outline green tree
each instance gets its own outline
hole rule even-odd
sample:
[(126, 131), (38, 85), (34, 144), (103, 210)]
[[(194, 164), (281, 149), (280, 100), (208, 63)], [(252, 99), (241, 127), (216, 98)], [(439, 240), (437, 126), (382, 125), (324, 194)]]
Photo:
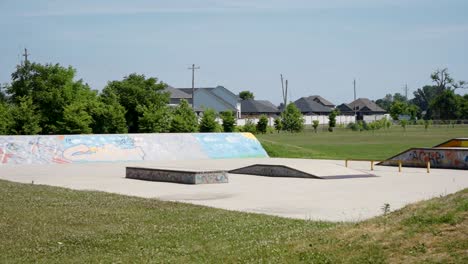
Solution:
[(399, 101), (394, 101), (391, 106), (390, 110), (390, 114), (391, 116), (394, 120), (398, 120), (399, 119), (399, 115), (405, 114), (406, 112), (407, 105), (403, 102)]
[(431, 108), (432, 108), (435, 116), (443, 120), (447, 120), (456, 119), (461, 116), (461, 109), (460, 100), (456, 94), (451, 90), (444, 90), (441, 94), (434, 99), (431, 104)]
[(384, 98), (376, 100), (376, 104), (379, 106), (383, 109), (387, 111), (387, 112), (390, 111), (391, 104), (393, 103), (393, 98), (392, 94), (387, 94)]
[(460, 116), (461, 114), (460, 118), (465, 120), (468, 119), (468, 94), (465, 94), (462, 98), (460, 95)]
[(216, 132), (218, 128), (219, 125), (216, 120), (217, 115), (216, 114), (215, 110), (211, 109), (206, 109), (203, 114), (203, 116), (200, 122), (199, 128), (200, 132)]
[(339, 113), (338, 110), (334, 109), (329, 115), (329, 123), (328, 121), (329, 126), (328, 130), (331, 132), (333, 132), (333, 130), (336, 125), (336, 118)]
[(7, 86), (9, 85), (5, 84), (2, 86), (0, 83), (0, 103), (5, 103), (7, 101), (7, 97), (5, 91)]
[(407, 102), (407, 100), (406, 96), (403, 95), (399, 93), (395, 93), (393, 96), (393, 101)]
[(239, 93), (239, 97), (243, 100), (252, 99), (254, 99), (254, 94), (252, 92), (248, 91), (242, 91)]
[(417, 106), (413, 104), (408, 104), (405, 111), (406, 114), (410, 115), (410, 119), (412, 120), (416, 120), (421, 118), (421, 111), (418, 106)]
[(36, 111), (36, 107), (33, 102), (32, 98), (28, 96), (24, 96), (22, 97), (17, 97), (19, 104), (12, 106), (11, 111), (12, 124), (10, 130), (11, 133), (17, 135), (35, 135), (41, 132), (42, 129), (39, 124), (39, 116)]
[(92, 132), (91, 123), (92, 125), (93, 120), (91, 116), (87, 110), (87, 105), (83, 102), (78, 101), (78, 102), (67, 105), (64, 107), (64, 111), (62, 121), (58, 121), (59, 126), (60, 124), (60, 129), (59, 133), (66, 134), (88, 134)]
[(8, 135), (10, 131), (11, 125), (12, 127), (13, 122), (11, 114), (10, 107), (7, 103), (4, 102), (0, 102), (0, 135)]
[(319, 125), (319, 121), (317, 120), (313, 120), (312, 123), (313, 128), (315, 133), (317, 133), (317, 130)]
[[(121, 81), (112, 81), (107, 84), (102, 93), (103, 97), (107, 97), (111, 94), (115, 94), (120, 105), (124, 106), (125, 112), (125, 116), (127, 123), (128, 131), (132, 133), (139, 132), (140, 127), (151, 130), (155, 128), (150, 125), (158, 115), (167, 112), (165, 108), (169, 102), (169, 93), (164, 91), (167, 85), (161, 82), (158, 83), (157, 78), (147, 78), (143, 75), (134, 73), (127, 76)], [(143, 111), (138, 111), (145, 109), (157, 112), (153, 114)], [(139, 124), (139, 120), (145, 120), (145, 122), (150, 122), (140, 126)], [(148, 117), (140, 118), (145, 112)], [(171, 118), (164, 118), (166, 121)]]
[(437, 88), (437, 94), (439, 94), (446, 90), (451, 90), (455, 84), (456, 84), (454, 80), (450, 75), (447, 68), (443, 68), (445, 69), (438, 69), (431, 74), (431, 78)]
[(401, 120), (400, 119), (400, 124), (404, 130), (405, 131), (406, 131), (406, 127), (408, 123), (409, 122), (405, 119)]
[(198, 129), (198, 119), (195, 113), (186, 100), (182, 99), (179, 104), (174, 110), (173, 115), (171, 127), (170, 132), (196, 132)]
[(438, 95), (437, 90), (439, 89), (435, 86), (431, 86), (427, 85), (423, 87), (419, 89), (418, 89), (413, 93), (414, 97), (411, 101), (412, 103), (416, 105), (423, 111), (427, 111), (433, 99)]
[(221, 112), (222, 125), (224, 133), (225, 132), (234, 132), (236, 127), (236, 122), (235, 115), (233, 111), (224, 111), (226, 112)]
[(138, 123), (139, 126), (138, 131), (145, 133), (165, 133), (170, 132), (172, 119), (172, 114), (168, 106), (162, 106), (151, 104), (149, 106), (145, 106), (139, 105), (137, 108), (139, 118)]
[(282, 129), (282, 125), (281, 118), (277, 117), (276, 119), (275, 117), (274, 124), (275, 130), (276, 130), (278, 134)]
[(299, 132), (303, 130), (304, 126), (304, 121), (303, 117), (301, 113), (294, 103), (289, 103), (286, 107), (285, 112), (284, 110), (281, 114), (283, 129), (290, 132)]
[(125, 116), (125, 108), (120, 105), (115, 94), (110, 93), (104, 98), (101, 94), (98, 99), (92, 104), (90, 110), (93, 120), (91, 125), (93, 133), (97, 134), (122, 133), (127, 133), (128, 131)]
[(258, 122), (257, 121), (256, 130), (259, 133), (265, 134), (267, 131), (268, 123), (268, 119), (266, 115), (261, 115)]
[(32, 100), (32, 104), (37, 107), (37, 111), (36, 115), (40, 126), (42, 129), (42, 133), (49, 134), (55, 134), (64, 130), (61, 125), (67, 123), (64, 119), (64, 112), (66, 107), (73, 103), (88, 103), (96, 100), (97, 93), (91, 90), (90, 87), (81, 80), (76, 81), (74, 80), (76, 72), (72, 67), (65, 68), (57, 64), (47, 64), (43, 65), (36, 63), (27, 62), (21, 65), (18, 65), (16, 70), (12, 75), (12, 81), (11, 85), (7, 87), (7, 91), (13, 104), (17, 106), (21, 103), (22, 98), (26, 96)]

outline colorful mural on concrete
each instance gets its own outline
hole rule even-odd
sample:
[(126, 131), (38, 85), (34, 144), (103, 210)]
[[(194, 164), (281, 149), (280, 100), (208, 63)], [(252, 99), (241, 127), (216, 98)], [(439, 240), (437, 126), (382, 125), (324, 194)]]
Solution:
[(468, 148), (413, 148), (392, 158), (381, 163), (383, 165), (390, 165), (397, 166), (399, 160), (403, 161), (403, 166), (425, 167), (429, 160), (431, 167), (436, 168), (464, 169), (468, 169)]
[(193, 134), (200, 144), (203, 150), (208, 156), (208, 157), (213, 159), (232, 158), (264, 157), (268, 155), (252, 133), (211, 133), (201, 134)]
[(0, 164), (55, 164), (101, 162), (177, 160), (236, 158), (261, 157), (269, 157), (258, 141), (251, 133), (213, 133), (207, 134), (195, 133), (193, 134), (126, 134), (104, 135), (62, 135), (40, 136), (0, 136)]
[(442, 147), (461, 147), (468, 148), (468, 138), (454, 138), (456, 139), (452, 139), (445, 142), (436, 146), (435, 147), (435, 148)]

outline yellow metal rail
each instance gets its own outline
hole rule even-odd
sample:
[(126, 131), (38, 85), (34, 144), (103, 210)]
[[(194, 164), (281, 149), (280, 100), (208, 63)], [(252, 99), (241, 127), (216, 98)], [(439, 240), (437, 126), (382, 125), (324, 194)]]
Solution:
[[(382, 162), (378, 160), (359, 159), (346, 159), (345, 162), (345, 167), (348, 167), (349, 163), (349, 161), (369, 161), (370, 163), (370, 170), (373, 171), (374, 169), (374, 163), (377, 162)], [(412, 164), (412, 162), (405, 162), (401, 160), (398, 160), (398, 171), (401, 172), (404, 163), (408, 164)], [(427, 173), (430, 173), (430, 161), (427, 161), (426, 164)]]

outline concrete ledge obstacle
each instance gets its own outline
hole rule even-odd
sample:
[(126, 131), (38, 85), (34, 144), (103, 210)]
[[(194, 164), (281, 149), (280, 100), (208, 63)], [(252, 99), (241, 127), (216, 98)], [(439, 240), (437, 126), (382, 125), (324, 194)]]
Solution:
[(321, 177), (292, 168), (284, 165), (280, 165), (258, 164), (252, 165), (229, 171), (229, 173), (236, 174), (242, 174), (255, 175), (273, 177), (284, 177), (305, 178), (310, 178), (321, 179)]
[(153, 168), (131, 167), (126, 167), (126, 178), (144, 180), (150, 181), (167, 182), (189, 184), (201, 184), (224, 183), (228, 183), (228, 177), (226, 171), (214, 170), (210, 171), (190, 170), (167, 169)]

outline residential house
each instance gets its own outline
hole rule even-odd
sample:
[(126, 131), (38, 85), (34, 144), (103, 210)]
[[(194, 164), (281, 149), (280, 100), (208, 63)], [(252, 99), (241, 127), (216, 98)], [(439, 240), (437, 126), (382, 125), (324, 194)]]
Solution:
[(262, 115), (266, 115), (268, 117), (275, 117), (279, 115), (280, 114), (280, 110), (274, 104), (269, 101), (265, 100), (260, 100), (249, 99), (245, 100), (241, 100), (241, 107), (242, 111), (241, 118), (257, 118)]
[[(333, 110), (333, 108), (325, 105), (316, 101), (317, 97), (318, 96), (310, 96), (308, 97), (302, 97), (294, 102), (294, 103), (299, 110), (300, 110), (302, 114), (307, 116), (314, 115), (326, 115), (328, 116)], [(333, 105), (330, 102), (326, 101), (330, 104)]]
[[(240, 99), (238, 96), (222, 86), (218, 86), (213, 88), (194, 88), (194, 105), (196, 109), (205, 109), (209, 108), (213, 109), (218, 112), (229, 111), (235, 112), (237, 117), (239, 118), (241, 114), (241, 106)], [(192, 97), (192, 88), (179, 88), (177, 89)]]
[(335, 108), (335, 105), (333, 103), (318, 95), (313, 95), (306, 98), (307, 100), (311, 100), (316, 102), (324, 106), (332, 108)]
[(167, 85), (164, 91), (167, 92), (169, 92), (170, 96), (170, 105), (178, 105), (182, 99), (186, 100), (191, 106), (192, 102), (192, 98), (191, 94), (186, 93), (179, 89), (177, 89), (171, 86)]
[(360, 98), (348, 104), (342, 104), (337, 107), (343, 115), (356, 115), (356, 120), (373, 121), (382, 119), (386, 115), (386, 111), (380, 107), (374, 102), (366, 98)]

